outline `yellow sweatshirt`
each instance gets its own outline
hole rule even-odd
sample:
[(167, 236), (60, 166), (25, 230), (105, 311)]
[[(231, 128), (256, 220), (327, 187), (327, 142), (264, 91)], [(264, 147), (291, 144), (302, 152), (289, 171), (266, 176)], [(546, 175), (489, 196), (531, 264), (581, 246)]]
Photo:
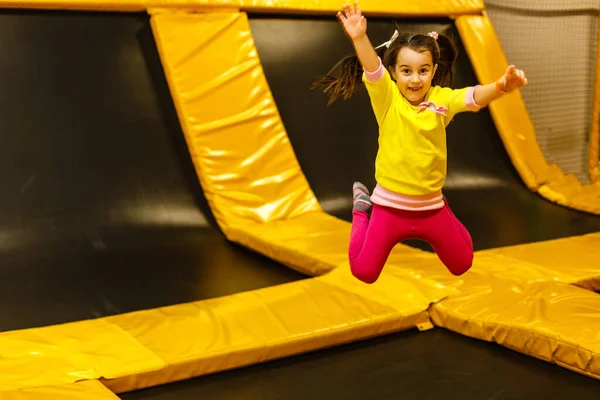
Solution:
[(370, 97), (373, 110), (379, 126), (379, 148), (376, 159), (376, 169), (375, 176), (378, 184), (390, 191), (407, 195), (424, 195), (441, 191), (445, 181), (447, 170), (446, 127), (457, 112), (478, 111), (481, 107), (476, 104), (473, 97), (474, 87), (459, 89), (435, 86), (430, 88), (421, 106), (412, 106), (401, 93), (387, 70), (382, 66), (380, 60), (380, 68), (376, 71), (363, 73), (363, 79)]

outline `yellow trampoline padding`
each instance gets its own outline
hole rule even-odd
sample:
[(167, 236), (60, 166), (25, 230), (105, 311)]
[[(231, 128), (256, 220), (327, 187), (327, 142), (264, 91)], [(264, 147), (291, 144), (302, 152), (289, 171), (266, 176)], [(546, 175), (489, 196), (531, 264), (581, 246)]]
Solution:
[(458, 277), (451, 274), (439, 260), (435, 254), (426, 253), (422, 254), (415, 254), (405, 257), (405, 261), (395, 260), (394, 264), (389, 263), (385, 268), (386, 273), (402, 278), (408, 276), (418, 280), (429, 287), (442, 289), (451, 296), (488, 287), (490, 281), (497, 279), (509, 280), (517, 282), (533, 282), (554, 281), (569, 284), (575, 280), (571, 274), (550, 270), (543, 265), (508, 257), (498, 254), (492, 254), (484, 252), (475, 252), (472, 268), (466, 273)]
[(374, 285), (357, 284), (346, 268), (340, 268), (324, 276), (208, 300), (110, 317), (107, 321), (117, 325), (128, 332), (165, 362), (165, 367), (159, 371), (102, 381), (114, 392), (119, 393), (257, 363), (416, 327), (427, 329), (431, 327), (427, 310), (431, 302), (444, 298), (448, 291), (425, 285), (417, 279), (407, 277), (399, 278), (386, 274)]
[[(576, 285), (591, 290), (600, 290), (600, 233), (594, 233), (583, 235), (532, 243), (485, 250), (478, 252), (477, 257), (484, 255), (504, 257), (504, 264), (509, 265), (515, 260), (544, 268), (548, 274), (549, 280), (559, 281)], [(513, 267), (506, 268), (508, 273), (512, 274)], [(526, 277), (520, 280), (525, 281)]]
[(102, 320), (85, 320), (78, 322), (45, 327), (5, 332), (0, 334), (0, 391), (67, 384), (87, 379), (109, 378), (157, 369), (163, 367), (163, 362), (125, 331)]
[(238, 12), (197, 14), (175, 13), (160, 13), (152, 16), (151, 21), (155, 38), (191, 155), (207, 199), (218, 222), (226, 234), (231, 226), (243, 226), (251, 222), (266, 222), (292, 217), (321, 209), (300, 168), (264, 75), (246, 15)]
[(430, 307), (431, 316), (435, 324), (470, 337), (497, 343), (520, 352), (595, 378), (600, 378), (600, 295), (578, 287), (554, 282), (540, 282), (523, 284), (513, 281), (497, 279), (489, 281), (486, 287), (459, 295), (454, 295)]
[[(533, 124), (530, 119), (520, 92), (516, 90), (496, 100), (489, 105), (489, 109), (505, 147), (516, 169), (529, 189), (538, 193), (545, 198), (558, 204), (575, 209), (600, 215), (600, 184), (583, 185), (572, 175), (565, 175), (555, 164), (549, 165), (545, 159), (537, 141)], [(478, 16), (461, 16), (456, 19), (456, 25), (479, 81), (484, 84), (493, 82), (505, 73), (508, 63), (491, 21), (487, 15)]]
[[(347, 222), (322, 212), (309, 212), (293, 218), (271, 222), (267, 224), (255, 224), (246, 226), (241, 230), (231, 229), (229, 236), (233, 240), (253, 249), (274, 259), (295, 270), (313, 275), (321, 275), (348, 261), (348, 247), (351, 225)], [(390, 262), (406, 256), (423, 253), (423, 251), (401, 244), (395, 247), (390, 257)]]
[(23, 389), (11, 391), (0, 392), (0, 399), (5, 400), (118, 400), (119, 398), (112, 392), (99, 382), (94, 380), (89, 380), (66, 385), (42, 387)]
[[(75, 9), (80, 10), (104, 10), (137, 11), (154, 8), (184, 9), (201, 11), (205, 9), (240, 8), (248, 11), (263, 12), (305, 13), (313, 14), (318, 13), (334, 14), (344, 4), (338, 0), (107, 0), (103, 1), (97, 0), (0, 0), (0, 7), (7, 8)], [(426, 2), (415, 0), (410, 0), (400, 3), (391, 2), (387, 0), (362, 0), (361, 5), (364, 11), (372, 14), (383, 15), (447, 16), (452, 15), (480, 13), (484, 8), (484, 0), (440, 0), (433, 2)]]

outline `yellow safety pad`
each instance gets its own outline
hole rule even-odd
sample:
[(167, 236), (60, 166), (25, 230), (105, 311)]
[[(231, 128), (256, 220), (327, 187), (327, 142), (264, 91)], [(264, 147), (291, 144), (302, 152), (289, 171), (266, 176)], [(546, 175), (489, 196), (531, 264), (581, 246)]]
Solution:
[(600, 295), (575, 286), (552, 282), (521, 283), (509, 280), (495, 279), (489, 281), (485, 287), (458, 295), (454, 295), (434, 305), (430, 309), (432, 320), (437, 325), (470, 337), (498, 343), (509, 348), (595, 378), (600, 378)]
[(94, 380), (90, 380), (59, 386), (53, 386), (23, 389), (11, 391), (0, 392), (0, 399), (5, 400), (118, 400), (119, 398), (112, 392), (99, 382)]
[[(338, 0), (107, 0), (103, 1), (95, 0), (0, 0), (0, 7), (9, 8), (32, 8), (57, 9), (140, 11), (151, 8), (175, 8), (201, 11), (205, 9), (241, 8), (248, 11), (263, 12), (308, 13), (321, 13), (332, 14), (339, 10), (343, 3)], [(388, 0), (361, 0), (361, 6), (365, 12), (380, 15), (399, 15), (440, 16), (479, 13), (484, 9), (484, 0), (440, 0), (433, 2), (424, 2), (416, 0), (408, 0), (402, 3), (392, 2)]]
[(427, 253), (406, 255), (403, 262), (399, 256), (394, 261), (387, 264), (384, 269), (386, 273), (402, 278), (409, 276), (420, 281), (424, 285), (442, 290), (451, 296), (487, 287), (489, 282), (498, 279), (512, 280), (518, 282), (532, 282), (555, 281), (569, 284), (576, 280), (573, 275), (563, 272), (550, 270), (543, 265), (516, 258), (512, 258), (499, 254), (490, 253), (485, 252), (475, 252), (472, 268), (464, 274), (458, 277), (451, 274), (434, 253)]
[(0, 0), (0, 8), (7, 8), (48, 9), (59, 9), (111, 11), (144, 11), (147, 7), (146, 5), (147, 1), (141, 0), (109, 0), (105, 1), (101, 0)]
[(426, 329), (431, 327), (427, 311), (430, 304), (446, 296), (448, 291), (422, 284), (418, 279), (405, 276), (401, 279), (387, 273), (374, 285), (358, 284), (347, 268), (340, 268), (325, 276), (214, 299), (110, 317), (107, 321), (121, 327), (165, 361), (165, 368), (159, 371), (102, 381), (112, 390), (118, 393), (252, 364), (415, 327)]
[[(537, 141), (533, 124), (528, 115), (523, 99), (518, 89), (490, 103), (489, 108), (501, 138), (514, 166), (529, 189), (537, 192), (547, 199), (561, 205), (590, 213), (600, 214), (600, 184), (583, 185), (572, 175), (565, 175), (555, 164), (549, 165), (546, 161)], [(491, 21), (487, 15), (479, 16), (461, 16), (456, 19), (456, 25), (479, 81), (484, 84), (493, 82), (505, 73), (508, 63)]]
[[(351, 225), (347, 222), (339, 219), (323, 212), (310, 212), (291, 219), (275, 221), (267, 224), (260, 224), (248, 225), (239, 231), (232, 229), (230, 233), (230, 238), (290, 267), (298, 271), (311, 275), (321, 275), (335, 268), (348, 260), (348, 248)], [(405, 245), (397, 245), (390, 257), (391, 262), (402, 255), (421, 254), (422, 251)]]
[(226, 234), (230, 226), (243, 226), (251, 222), (265, 222), (298, 216), (306, 212), (321, 210), (296, 158), (264, 75), (245, 13), (229, 13), (186, 14), (180, 13), (152, 15), (151, 20), (155, 38), (192, 158), (207, 199), (218, 222)]
[(86, 379), (108, 378), (157, 369), (163, 367), (163, 362), (126, 332), (116, 326), (101, 320), (87, 320), (74, 323), (0, 333), (0, 391), (67, 384)]
[[(512, 266), (505, 271), (511, 275), (515, 272), (512, 263), (516, 260), (540, 267), (547, 271), (549, 280), (559, 281), (573, 284), (591, 290), (600, 290), (600, 233), (583, 235), (546, 241), (485, 250), (477, 253), (477, 258), (484, 255), (503, 257), (505, 261), (501, 264)], [(525, 281), (525, 277), (519, 281)]]
[(293, 269), (309, 275), (323, 275), (348, 259), (347, 252), (350, 234), (350, 224), (323, 212), (309, 212), (293, 218), (275, 221), (265, 224), (249, 224), (241, 229), (230, 229), (229, 238)]

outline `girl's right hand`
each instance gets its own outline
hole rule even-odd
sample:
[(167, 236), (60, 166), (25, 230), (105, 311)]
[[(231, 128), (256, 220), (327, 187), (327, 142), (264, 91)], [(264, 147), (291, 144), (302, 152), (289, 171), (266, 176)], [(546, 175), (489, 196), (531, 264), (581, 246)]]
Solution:
[(344, 4), (342, 11), (338, 12), (337, 16), (342, 24), (347, 35), (353, 40), (358, 39), (366, 34), (367, 26), (367, 22), (365, 18), (362, 14), (358, 4), (358, 0), (355, 0), (354, 7), (353, 9), (349, 3)]

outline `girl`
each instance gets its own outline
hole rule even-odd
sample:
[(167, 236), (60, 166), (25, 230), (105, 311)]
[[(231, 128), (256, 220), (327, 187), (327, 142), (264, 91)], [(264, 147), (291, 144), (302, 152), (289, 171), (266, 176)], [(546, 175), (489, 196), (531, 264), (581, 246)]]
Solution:
[[(453, 214), (441, 192), (446, 176), (446, 127), (457, 112), (477, 111), (502, 95), (527, 84), (525, 74), (511, 65), (495, 83), (451, 90), (452, 69), (457, 53), (455, 46), (448, 37), (432, 32), (426, 35), (395, 32), (390, 40), (374, 49), (366, 33), (367, 23), (356, 1), (353, 8), (348, 3), (336, 14), (352, 42), (357, 55), (344, 58), (326, 76), (316, 83), (330, 96), (329, 104), (341, 96), (345, 99), (350, 97), (360, 83), (365, 83), (379, 128), (379, 148), (375, 162), (377, 184), (371, 196), (363, 184), (355, 181), (353, 188), (352, 228), (349, 249), (349, 260), (353, 275), (365, 283), (372, 283), (377, 280), (395, 243), (411, 238), (424, 240), (431, 244), (439, 258), (453, 275), (462, 275), (472, 266), (473, 248), (470, 234)], [(331, 76), (336, 71), (338, 78)]]

